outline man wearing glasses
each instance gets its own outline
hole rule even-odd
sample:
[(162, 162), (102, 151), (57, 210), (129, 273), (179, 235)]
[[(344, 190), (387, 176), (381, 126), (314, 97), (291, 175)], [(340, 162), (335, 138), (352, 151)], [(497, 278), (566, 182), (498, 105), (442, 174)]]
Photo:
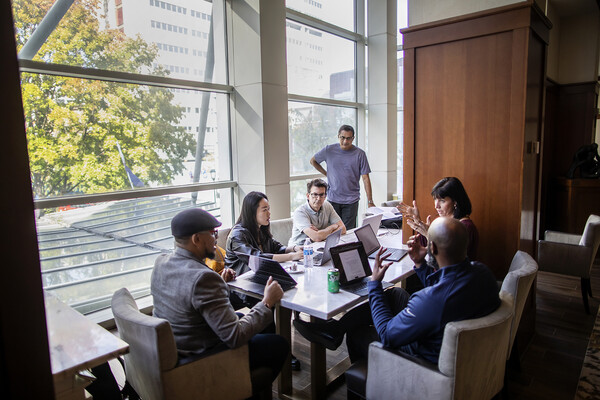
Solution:
[(154, 316), (165, 319), (171, 324), (180, 364), (190, 362), (204, 355), (231, 348), (239, 347), (247, 343), (249, 351), (249, 362), (251, 371), (265, 367), (271, 370), (271, 379), (258, 379), (259, 375), (251, 374), (253, 392), (257, 393), (265, 387), (270, 387), (271, 383), (278, 375), (289, 352), (289, 344), (282, 336), (269, 333), (262, 333), (273, 321), (273, 308), (283, 295), (283, 291), (280, 285), (270, 277), (264, 289), (264, 297), (245, 315), (238, 315), (230, 303), (227, 282), (235, 279), (235, 273), (226, 267), (220, 275), (204, 264), (204, 259), (215, 257), (217, 228), (222, 224), (209, 213), (199, 208), (191, 208), (180, 212), (171, 219), (171, 232), (175, 239), (175, 248), (172, 254), (161, 254), (156, 259), (151, 278), (151, 293), (153, 297)]
[(343, 222), (330, 203), (326, 201), (327, 193), (327, 183), (321, 179), (314, 179), (307, 184), (307, 202), (296, 209), (293, 216), (293, 225), (292, 234), (288, 246), (302, 245), (308, 236), (314, 242), (324, 241), (328, 235), (337, 230), (341, 229), (343, 234), (347, 231)]
[[(338, 131), (339, 144), (332, 144), (328, 145), (315, 154), (310, 161), (311, 165), (328, 178), (330, 192), (329, 200), (337, 213), (342, 219), (347, 229), (352, 229), (356, 227), (356, 220), (358, 212), (358, 204), (360, 197), (360, 176), (362, 179), (368, 201), (368, 207), (374, 206), (369, 175), (371, 171), (365, 152), (352, 144), (355, 135), (353, 126), (343, 124)], [(327, 171), (320, 165), (324, 160), (327, 164)]]

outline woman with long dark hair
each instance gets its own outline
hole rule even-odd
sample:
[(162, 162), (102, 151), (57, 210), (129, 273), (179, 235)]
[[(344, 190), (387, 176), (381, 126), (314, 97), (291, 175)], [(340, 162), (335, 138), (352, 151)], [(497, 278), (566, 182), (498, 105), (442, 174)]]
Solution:
[[(230, 232), (226, 242), (226, 251), (225, 266), (234, 270), (237, 276), (249, 270), (247, 263), (238, 257), (236, 253), (258, 256), (272, 259), (279, 262), (298, 260), (303, 258), (303, 247), (298, 245), (288, 246), (283, 245), (273, 238), (270, 229), (270, 209), (267, 196), (262, 192), (252, 191), (246, 195), (243, 201), (240, 215), (236, 223)], [(235, 310), (245, 306), (251, 308), (258, 300), (252, 297), (231, 292), (230, 300)], [(301, 367), (299, 360), (292, 354), (291, 366), (293, 370), (299, 371)], [(273, 323), (266, 331), (275, 333), (275, 327)]]
[[(451, 216), (460, 221), (467, 229), (469, 237), (469, 243), (467, 253), (470, 260), (476, 260), (479, 237), (477, 229), (470, 217), (472, 210), (471, 202), (461, 181), (455, 177), (445, 177), (435, 184), (431, 192), (434, 202), (435, 208), (439, 216)], [(404, 219), (408, 224), (413, 229), (426, 238), (428, 228), (431, 222), (431, 216), (429, 215), (425, 222), (421, 220), (418, 208), (414, 199), (412, 207), (402, 203), (398, 207), (402, 213)]]
[(302, 246), (285, 246), (273, 238), (270, 229), (270, 209), (267, 196), (260, 192), (254, 191), (247, 194), (243, 201), (240, 215), (236, 223), (229, 233), (226, 244), (226, 253), (225, 266), (234, 270), (238, 276), (249, 269), (248, 265), (235, 254), (239, 253), (269, 258), (279, 262), (298, 260), (303, 259)]

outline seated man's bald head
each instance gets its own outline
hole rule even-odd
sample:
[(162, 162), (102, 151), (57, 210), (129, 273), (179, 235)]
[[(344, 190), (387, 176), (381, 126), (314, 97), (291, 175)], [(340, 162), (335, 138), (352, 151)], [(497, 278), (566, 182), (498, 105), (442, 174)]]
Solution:
[(437, 252), (441, 256), (446, 258), (449, 265), (461, 262), (467, 257), (468, 235), (466, 228), (460, 221), (452, 217), (441, 217), (434, 220), (428, 231), (429, 240), (437, 247)]

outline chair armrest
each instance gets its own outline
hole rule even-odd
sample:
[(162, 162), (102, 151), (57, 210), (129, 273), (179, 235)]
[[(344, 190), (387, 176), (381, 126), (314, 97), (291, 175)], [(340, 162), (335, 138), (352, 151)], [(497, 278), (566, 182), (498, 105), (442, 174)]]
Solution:
[(179, 399), (196, 399), (200, 398), (213, 399), (241, 399), (250, 397), (252, 393), (249, 364), (248, 344), (240, 347), (219, 352), (177, 367), (163, 373), (164, 387), (165, 392), (172, 398)]
[(590, 269), (592, 264), (592, 249), (588, 247), (578, 245), (563, 243), (552, 242), (544, 240), (538, 240), (538, 265), (540, 270), (550, 272), (586, 278), (589, 278)]
[(366, 393), (367, 399), (384, 399), (388, 398), (421, 399), (425, 398), (448, 399), (452, 398), (452, 379), (440, 373), (435, 365), (402, 352), (384, 348), (380, 342), (372, 342), (369, 347), (368, 370)]
[(544, 240), (552, 242), (557, 242), (571, 244), (579, 244), (582, 235), (572, 234), (562, 232), (547, 230), (544, 235)]

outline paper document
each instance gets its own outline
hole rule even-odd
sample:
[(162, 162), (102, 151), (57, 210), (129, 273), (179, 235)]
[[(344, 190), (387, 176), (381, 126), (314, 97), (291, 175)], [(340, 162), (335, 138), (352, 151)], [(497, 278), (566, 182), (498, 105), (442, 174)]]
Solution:
[(367, 214), (371, 214), (375, 215), (382, 214), (382, 219), (396, 218), (399, 214), (400, 216), (400, 211), (395, 207), (370, 207), (366, 210)]

